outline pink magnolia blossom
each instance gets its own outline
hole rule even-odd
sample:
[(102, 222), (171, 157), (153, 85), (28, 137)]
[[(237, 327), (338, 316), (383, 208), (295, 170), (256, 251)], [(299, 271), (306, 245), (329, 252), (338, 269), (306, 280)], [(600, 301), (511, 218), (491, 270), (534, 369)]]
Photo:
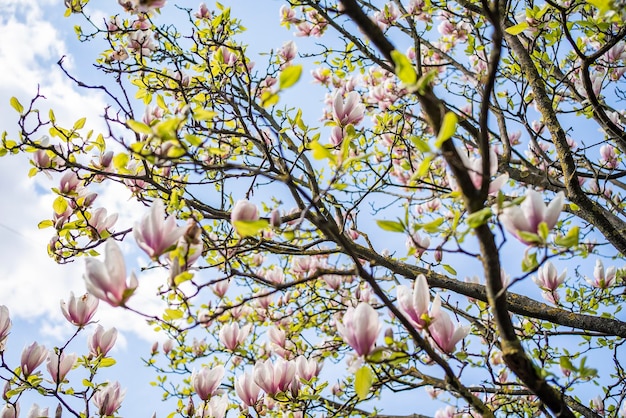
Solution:
[(195, 417), (200, 418), (224, 418), (229, 405), (229, 401), (228, 397), (225, 393), (224, 395), (212, 396), (210, 400), (202, 407), (197, 409)]
[[(468, 335), (470, 328), (469, 326), (460, 326), (460, 324), (454, 325), (448, 313), (444, 311), (440, 311), (437, 315), (436, 320), (427, 328), (432, 338), (440, 349), (444, 352), (450, 354), (454, 351), (457, 343)], [(438, 300), (440, 295), (435, 295)]]
[[(36, 403), (31, 406), (26, 418), (48, 418), (49, 416), (49, 408), (40, 408)], [(2, 416), (0, 413), (0, 417)]]
[(96, 357), (100, 355), (104, 357), (106, 356), (108, 352), (112, 349), (116, 341), (117, 336), (117, 332), (116, 328), (112, 328), (106, 331), (104, 329), (101, 325), (97, 325), (96, 329), (93, 334), (89, 337), (88, 341), (88, 345), (89, 351), (91, 356)]
[(339, 333), (347, 344), (351, 346), (356, 352), (358, 356), (366, 356), (372, 352), (375, 346), (376, 340), (382, 328), (377, 312), (367, 303), (361, 301), (356, 308), (350, 307), (346, 310), (341, 322), (338, 320), (336, 326)]
[(428, 248), (430, 245), (430, 238), (427, 236), (422, 237), (417, 231), (410, 234), (407, 238), (405, 242), (406, 248), (416, 256), (414, 257), (420, 258)]
[(193, 372), (191, 379), (194, 390), (203, 401), (205, 401), (214, 394), (221, 383), (225, 373), (225, 368), (221, 365), (211, 368), (204, 366), (199, 372)]
[(293, 362), (279, 358), (273, 363), (269, 359), (265, 361), (259, 361), (255, 364), (253, 373), (255, 383), (269, 395), (275, 395), (279, 393), (287, 391), (292, 384), (294, 379), (296, 370), (295, 365)]
[(558, 272), (552, 263), (549, 261), (537, 269), (537, 276), (532, 278), (535, 283), (543, 290), (548, 292), (552, 292), (556, 290), (564, 281), (566, 277), (567, 273), (566, 269), (558, 276)]
[(617, 155), (616, 150), (612, 145), (608, 144), (604, 144), (600, 149), (600, 154), (601, 158), (600, 161), (605, 168), (613, 169), (618, 166), (618, 159)]
[(125, 391), (121, 390), (119, 382), (107, 383), (107, 385), (98, 389), (95, 393), (92, 399), (94, 404), (98, 409), (98, 413), (102, 416), (111, 416), (119, 409), (125, 396)]
[(423, 329), (427, 327), (429, 323), (435, 319), (439, 311), (439, 305), (436, 303), (440, 300), (436, 298), (430, 313), (428, 311), (430, 300), (430, 296), (428, 284), (424, 275), (419, 274), (414, 282), (413, 291), (406, 286), (400, 285), (396, 289), (399, 306), (400, 309), (416, 328)]
[(66, 195), (78, 193), (80, 190), (80, 185), (81, 181), (75, 172), (71, 171), (67, 171), (60, 179), (59, 190), (61, 194)]
[[(482, 184), (483, 173), (482, 162), (482, 157), (467, 157), (462, 151), (459, 154), (465, 166), (468, 170), (470, 177), (475, 188), (479, 189)], [(490, 180), (488, 191), (489, 195), (494, 195), (501, 189), (508, 179), (508, 174), (505, 173), (495, 178), (494, 180)], [(492, 177), (497, 173), (498, 163), (497, 153), (492, 148), (489, 151), (489, 161), (490, 165), (489, 170), (489, 176)]]
[(0, 418), (18, 418), (20, 410), (19, 404), (15, 402), (15, 405), (7, 403), (0, 412)]
[(219, 333), (219, 338), (221, 343), (229, 350), (234, 351), (239, 345), (243, 343), (251, 331), (252, 325), (248, 324), (240, 328), (237, 322), (232, 322), (234, 323), (224, 325)]
[(183, 236), (187, 228), (177, 226), (175, 217), (171, 214), (166, 220), (164, 206), (161, 200), (157, 198), (153, 204), (148, 214), (145, 215), (140, 222), (136, 223), (133, 229), (134, 236), (137, 243), (151, 258), (156, 260), (167, 250), (175, 245), (181, 236)]
[(271, 268), (264, 271), (263, 275), (266, 280), (271, 283), (276, 284), (280, 284), (284, 283), (285, 279), (283, 269), (278, 266), (275, 266)]
[(284, 63), (288, 63), (297, 57), (297, 47), (294, 41), (286, 41), (283, 45), (277, 52), (278, 55)]
[(33, 342), (32, 344), (24, 349), (21, 355), (21, 361), (20, 361), (22, 373), (24, 377), (30, 376), (43, 362), (46, 359), (47, 353), (46, 347), (37, 343), (38, 342)]
[(110, 229), (116, 222), (118, 218), (118, 214), (116, 213), (108, 215), (106, 208), (98, 208), (93, 211), (91, 219), (89, 219), (89, 225), (97, 231), (98, 235), (105, 231)]
[(243, 199), (236, 202), (231, 213), (231, 223), (242, 221), (255, 221), (259, 220), (258, 210), (255, 204), (252, 203), (247, 200)]
[(55, 383), (60, 383), (64, 381), (66, 375), (72, 368), (76, 362), (78, 356), (74, 353), (66, 355), (63, 353), (59, 356), (55, 351), (51, 350), (49, 353), (47, 361), (47, 369)]
[(308, 359), (302, 355), (295, 358), (296, 372), (297, 377), (305, 381), (309, 381), (318, 375), (322, 368), (323, 363), (314, 358)]
[(212, 17), (211, 13), (207, 7), (205, 3), (201, 3), (197, 12), (194, 14), (196, 18), (201, 19), (211, 19)]
[(10, 317), (9, 309), (5, 305), (0, 305), (0, 352), (4, 351), (5, 341), (9, 334), (12, 324)]
[(237, 394), (246, 408), (255, 405), (258, 401), (260, 391), (260, 387), (256, 384), (252, 376), (246, 372), (235, 379), (235, 390)]
[(89, 293), (85, 293), (82, 297), (76, 298), (72, 292), (70, 292), (70, 297), (67, 303), (61, 299), (60, 306), (63, 314), (67, 320), (75, 326), (82, 327), (90, 322), (97, 309), (99, 303), (99, 299)]
[(361, 98), (358, 92), (352, 91), (347, 94), (344, 102), (342, 90), (339, 90), (334, 93), (332, 100), (332, 115), (335, 122), (339, 125), (343, 127), (349, 124), (358, 125), (364, 117), (365, 107), (361, 102)]
[(230, 280), (228, 279), (222, 279), (218, 281), (212, 286), (211, 285), (211, 289), (215, 295), (221, 298), (223, 298), (227, 291), (230, 285)]
[(585, 277), (585, 279), (591, 286), (602, 289), (606, 289), (614, 285), (616, 280), (616, 268), (612, 266), (605, 270), (603, 263), (600, 259), (597, 259), (594, 270), (594, 278), (592, 279)]
[(89, 293), (113, 306), (123, 306), (138, 286), (138, 282), (133, 272), (131, 275), (129, 283), (126, 282), (126, 271), (124, 258), (118, 246), (114, 240), (108, 239), (105, 245), (105, 261), (102, 262), (93, 258), (86, 259), (86, 272), (84, 276), (87, 290)]
[(562, 210), (564, 196), (563, 192), (559, 192), (553, 200), (546, 206), (539, 192), (529, 189), (526, 193), (525, 199), (520, 206), (510, 206), (505, 208), (500, 216), (500, 220), (506, 229), (521, 241), (527, 244), (531, 243), (520, 236), (522, 232), (538, 235), (539, 231), (539, 225), (544, 221), (549, 231), (556, 225), (559, 216)]

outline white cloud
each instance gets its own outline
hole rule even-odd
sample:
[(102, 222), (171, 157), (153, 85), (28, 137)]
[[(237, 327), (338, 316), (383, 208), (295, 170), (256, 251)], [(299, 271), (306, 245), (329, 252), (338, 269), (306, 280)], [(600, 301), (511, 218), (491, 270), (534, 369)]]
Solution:
[[(85, 263), (81, 260), (65, 265), (57, 265), (47, 255), (46, 246), (53, 234), (53, 229), (37, 229), (38, 222), (51, 217), (53, 195), (48, 190), (56, 184), (57, 179), (50, 180), (40, 175), (33, 179), (26, 177), (31, 164), (25, 155), (3, 157), (0, 163), (0, 189), (2, 193), (0, 206), (0, 303), (8, 305), (13, 317), (30, 320), (45, 317), (47, 321), (39, 322), (38, 332), (59, 338), (70, 336), (73, 330), (60, 314), (59, 301), (68, 297), (70, 291), (80, 295), (85, 289), (82, 277)], [(89, 127), (102, 132), (105, 128), (100, 118), (106, 105), (103, 96), (94, 90), (79, 90), (72, 81), (66, 78), (55, 64), (65, 54), (72, 63), (71, 48), (63, 39), (63, 35), (43, 11), (42, 7), (59, 1), (20, 1), (4, 0), (0, 6), (0, 38), (12, 41), (0, 43), (0, 68), (4, 69), (0, 82), (0, 113), (4, 122), (0, 130), (7, 130), (11, 139), (17, 136), (17, 114), (8, 104), (10, 96), (15, 96), (26, 106), (39, 87), (41, 93), (48, 99), (41, 106), (42, 114), (47, 114), (47, 108), (53, 108), (59, 122), (69, 124), (86, 115)], [(139, 204), (130, 201), (130, 193), (120, 185), (115, 184), (102, 187), (98, 190), (99, 196), (94, 205), (106, 207), (110, 213), (117, 211), (120, 215), (116, 229), (129, 228), (144, 211)], [(96, 317), (104, 327), (116, 326), (121, 332), (133, 332), (148, 340), (156, 338), (154, 333), (140, 316), (102, 304)], [(154, 314), (159, 312), (159, 301), (154, 295), (153, 279), (140, 274), (140, 287), (134, 299), (142, 309)], [(146, 276), (158, 276), (156, 270)], [(134, 247), (126, 244), (127, 250)], [(54, 11), (63, 10), (55, 6)]]

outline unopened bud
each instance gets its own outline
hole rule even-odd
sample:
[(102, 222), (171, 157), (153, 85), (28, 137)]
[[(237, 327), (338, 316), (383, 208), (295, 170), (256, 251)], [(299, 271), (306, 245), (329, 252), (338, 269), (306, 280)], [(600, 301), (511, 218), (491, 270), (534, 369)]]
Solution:
[(434, 257), (434, 258), (437, 263), (439, 263), (442, 261), (443, 255), (442, 249), (443, 248), (439, 247), (435, 250)]
[(270, 215), (270, 223), (272, 227), (277, 228), (281, 226), (282, 220), (279, 209), (273, 209)]

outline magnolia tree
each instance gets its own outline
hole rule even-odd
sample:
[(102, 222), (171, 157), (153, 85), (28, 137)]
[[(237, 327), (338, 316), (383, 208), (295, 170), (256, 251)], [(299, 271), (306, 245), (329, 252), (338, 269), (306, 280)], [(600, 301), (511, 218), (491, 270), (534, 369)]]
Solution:
[[(171, 410), (170, 417), (381, 415), (400, 391), (409, 402), (400, 408), (408, 416), (525, 416), (626, 416), (626, 318), (619, 312), (626, 299), (621, 254), (626, 254), (625, 159), (626, 36), (622, 1), (545, 0), (541, 2), (405, 0), (296, 0), (266, 5), (276, 8), (276, 24), (267, 21), (267, 29), (285, 35), (283, 45), (253, 44), (266, 54), (251, 53), (243, 23), (226, 6), (159, 0), (118, 0), (105, 22), (93, 17), (86, 0), (66, 0), (66, 16), (75, 24), (79, 40), (103, 48), (94, 68), (105, 81), (94, 86), (79, 80), (59, 61), (60, 70), (86, 90), (101, 90), (109, 99), (103, 132), (86, 131), (84, 117), (64, 127), (47, 108), (43, 96), (10, 100), (20, 117), (18, 137), (3, 135), (0, 155), (30, 153), (33, 175), (59, 173), (51, 216), (39, 225), (50, 229), (49, 255), (61, 263), (85, 256), (85, 290), (76, 288), (60, 308), (77, 330), (72, 339), (50, 351), (35, 342), (22, 352), (20, 365), (3, 363), (0, 376), (5, 382), (3, 418), (18, 416), (20, 399), (29, 391), (59, 400), (56, 416), (115, 416), (122, 402), (132, 403), (118, 382), (103, 381), (97, 372), (114, 363), (109, 354), (117, 333), (91, 323), (99, 302), (142, 315), (169, 340), (145, 354)], [(128, 272), (119, 241), (142, 250), (163, 278), (157, 295), (165, 308), (155, 315), (132, 303), (144, 271)], [(147, 210), (132, 228), (116, 225), (117, 216), (98, 204), (97, 191), (111, 182), (121, 183)], [(0, 340), (4, 348), (11, 325), (7, 308), (0, 308)], [(74, 336), (89, 334), (89, 352), (81, 352)], [(28, 417), (50, 416), (33, 405)]]

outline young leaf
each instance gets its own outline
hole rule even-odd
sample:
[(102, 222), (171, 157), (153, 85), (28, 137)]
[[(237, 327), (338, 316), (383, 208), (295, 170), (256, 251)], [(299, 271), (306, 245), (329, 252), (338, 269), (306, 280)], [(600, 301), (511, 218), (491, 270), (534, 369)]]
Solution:
[(292, 86), (300, 79), (302, 72), (302, 64), (297, 64), (299, 65), (294, 65), (287, 67), (280, 73), (279, 78), (279, 89), (284, 89), (288, 88)]
[(269, 226), (269, 222), (266, 220), (260, 220), (256, 221), (235, 221), (234, 226), (238, 234), (242, 237), (246, 237), (253, 236), (260, 232), (263, 229)]
[(374, 376), (369, 366), (363, 365), (356, 373), (354, 383), (356, 393), (359, 400), (365, 399), (369, 394), (371, 388), (374, 381)]
[(417, 74), (415, 70), (413, 65), (406, 55), (396, 50), (391, 51), (391, 56), (395, 66), (395, 72), (398, 77), (404, 84), (409, 85), (414, 85), (417, 81)]
[(402, 233), (406, 231), (405, 230), (404, 226), (399, 222), (386, 220), (376, 220), (376, 222), (381, 229), (392, 232), (398, 232)]
[(20, 114), (22, 114), (24, 110), (23, 106), (21, 104), (16, 97), (11, 97), (10, 102), (11, 106)]
[(441, 128), (439, 131), (435, 144), (436, 148), (440, 148), (443, 143), (453, 136), (456, 130), (458, 119), (454, 112), (447, 112), (444, 116)]
[(529, 25), (527, 21), (524, 21), (520, 23), (509, 27), (505, 29), (506, 32), (512, 35), (517, 35), (521, 33), (525, 30), (529, 28)]
[(151, 135), (153, 133), (151, 128), (147, 125), (142, 122), (129, 119), (126, 123), (130, 129), (139, 134)]
[(58, 196), (53, 202), (53, 209), (57, 215), (61, 215), (62, 214), (67, 210), (68, 206), (68, 204), (66, 200), (62, 196)]

